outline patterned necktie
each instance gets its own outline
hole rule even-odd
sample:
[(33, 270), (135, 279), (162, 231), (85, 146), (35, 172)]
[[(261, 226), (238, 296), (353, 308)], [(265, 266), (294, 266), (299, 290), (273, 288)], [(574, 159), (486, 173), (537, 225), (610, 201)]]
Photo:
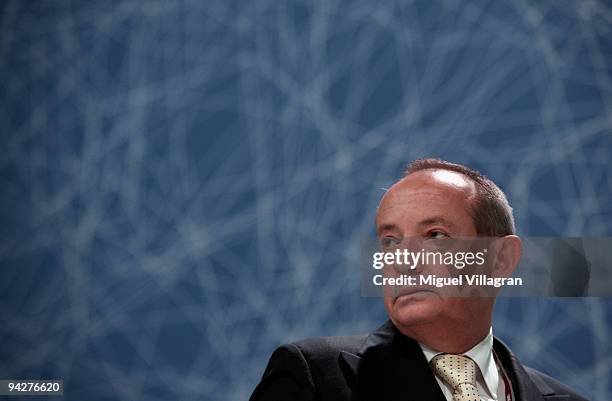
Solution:
[(462, 355), (448, 354), (441, 354), (434, 357), (430, 363), (435, 373), (446, 383), (451, 386), (453, 393), (453, 401), (479, 401), (480, 399), (476, 386), (476, 370), (477, 366), (475, 362), (471, 359)]

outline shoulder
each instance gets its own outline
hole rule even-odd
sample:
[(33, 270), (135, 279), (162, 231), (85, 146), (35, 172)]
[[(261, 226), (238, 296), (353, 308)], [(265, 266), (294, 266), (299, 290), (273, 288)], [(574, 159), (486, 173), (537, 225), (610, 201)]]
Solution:
[(558, 394), (569, 395), (568, 401), (588, 401), (588, 399), (578, 394), (574, 390), (546, 374), (532, 368), (524, 366), (526, 372), (537, 387), (544, 396), (554, 394)]
[(315, 399), (315, 394), (323, 392), (330, 395), (329, 399), (346, 399), (345, 394), (347, 387), (343, 385), (345, 381), (340, 362), (340, 355), (344, 352), (356, 354), (366, 339), (367, 335), (327, 337), (312, 338), (281, 345), (273, 353), (269, 361), (262, 378), (251, 397), (252, 401), (279, 399), (310, 400)]
[(285, 345), (285, 347), (293, 347), (303, 353), (307, 357), (311, 359), (324, 359), (336, 356), (343, 352), (354, 354), (358, 353), (360, 349), (366, 341), (367, 335), (355, 335), (351, 336), (336, 336), (312, 338), (302, 340)]
[(511, 374), (513, 380), (517, 380), (519, 386), (524, 391), (531, 393), (536, 391), (546, 399), (563, 399), (569, 401), (588, 401), (587, 399), (569, 387), (546, 374), (525, 365), (513, 354), (509, 347), (496, 337), (494, 339), (494, 350), (500, 361), (502, 366)]
[(268, 366), (269, 368), (273, 367), (284, 370), (288, 369), (293, 370), (298, 369), (305, 372), (317, 371), (322, 369), (329, 371), (332, 367), (337, 367), (341, 353), (357, 354), (366, 340), (367, 335), (356, 335), (354, 336), (340, 336), (311, 338), (284, 344), (278, 347), (273, 353)]

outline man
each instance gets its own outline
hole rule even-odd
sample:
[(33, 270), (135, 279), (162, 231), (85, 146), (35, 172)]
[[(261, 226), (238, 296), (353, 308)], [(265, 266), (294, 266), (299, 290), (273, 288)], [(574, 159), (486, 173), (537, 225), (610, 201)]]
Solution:
[[(346, 400), (419, 400), (459, 401), (476, 400), (522, 401), (531, 400), (586, 400), (563, 384), (537, 371), (523, 366), (506, 346), (492, 335), (492, 315), (495, 297), (447, 297), (426, 288), (396, 296), (386, 293), (384, 301), (389, 317), (388, 322), (368, 336), (332, 337), (306, 340), (281, 346), (273, 354), (261, 380), (250, 401), (327, 400), (339, 401)], [(422, 243), (433, 240), (473, 237), (495, 237), (495, 245), (489, 251), (496, 274), (509, 277), (518, 264), (521, 254), (521, 241), (515, 234), (512, 211), (503, 192), (491, 181), (479, 173), (466, 167), (436, 159), (425, 159), (412, 162), (405, 176), (388, 190), (380, 203), (376, 218), (377, 234), (381, 242), (401, 243), (414, 239)]]

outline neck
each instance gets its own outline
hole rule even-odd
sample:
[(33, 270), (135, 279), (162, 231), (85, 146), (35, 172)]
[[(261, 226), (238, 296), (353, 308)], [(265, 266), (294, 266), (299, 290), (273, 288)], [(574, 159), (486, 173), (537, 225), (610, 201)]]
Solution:
[(461, 322), (454, 320), (447, 320), (442, 323), (438, 322), (429, 323), (425, 323), (408, 327), (403, 327), (394, 323), (401, 333), (439, 352), (457, 354), (461, 354), (468, 351), (484, 339), (488, 335), (491, 325), (491, 316), (486, 319), (480, 319), (480, 321)]

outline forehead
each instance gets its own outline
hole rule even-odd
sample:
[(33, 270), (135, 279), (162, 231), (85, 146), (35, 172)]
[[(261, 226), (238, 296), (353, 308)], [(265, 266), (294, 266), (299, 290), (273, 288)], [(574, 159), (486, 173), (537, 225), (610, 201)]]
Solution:
[(473, 181), (462, 174), (447, 170), (421, 170), (411, 174), (394, 184), (382, 198), (377, 214), (377, 221), (382, 216), (392, 218), (394, 215), (416, 213), (420, 215), (429, 211), (433, 213), (457, 216), (458, 211), (468, 213), (469, 203), (476, 190)]

